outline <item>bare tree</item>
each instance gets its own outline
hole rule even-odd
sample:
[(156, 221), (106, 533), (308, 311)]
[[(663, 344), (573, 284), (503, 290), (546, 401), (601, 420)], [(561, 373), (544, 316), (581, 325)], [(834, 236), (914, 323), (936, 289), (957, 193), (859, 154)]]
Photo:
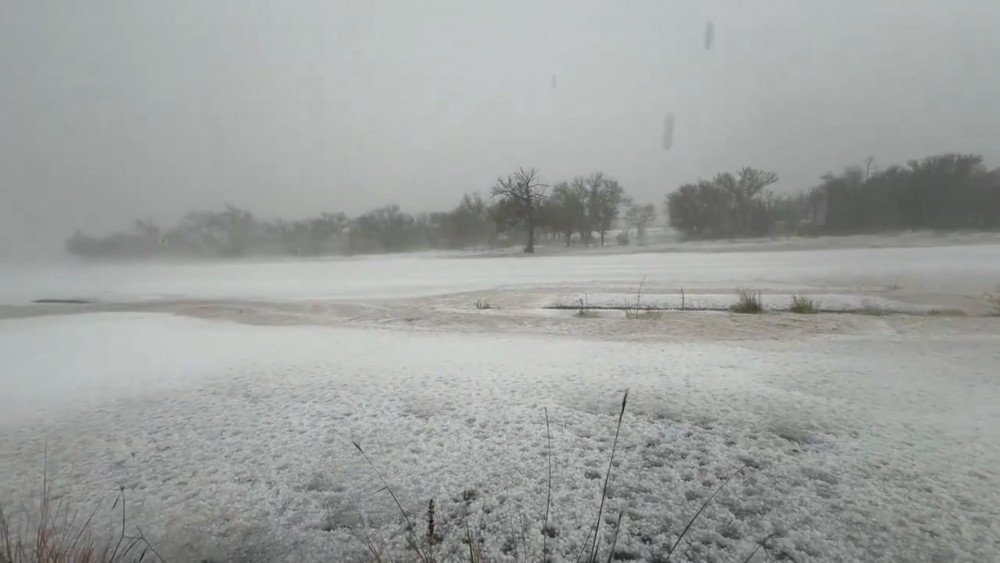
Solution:
[(643, 239), (646, 229), (656, 220), (656, 211), (655, 206), (651, 203), (641, 205), (630, 200), (625, 201), (625, 213), (624, 217), (628, 226), (636, 228), (638, 238)]
[(584, 180), (588, 191), (587, 210), (590, 226), (599, 232), (601, 245), (604, 246), (606, 232), (612, 225), (619, 215), (620, 208), (624, 200), (624, 190), (615, 179), (605, 177), (602, 172), (595, 172)]
[(579, 186), (571, 186), (566, 182), (561, 182), (553, 187), (551, 195), (545, 205), (547, 226), (565, 237), (566, 247), (570, 246), (572, 234), (578, 231), (582, 233), (587, 229), (587, 218), (586, 207), (587, 195), (586, 190)]
[(524, 253), (533, 253), (535, 229), (537, 225), (540, 208), (546, 197), (545, 191), (547, 186), (539, 182), (539, 172), (533, 168), (525, 169), (520, 167), (515, 173), (499, 178), (491, 191), (492, 197), (499, 200), (499, 205), (503, 212), (504, 219), (508, 226), (517, 224), (526, 227), (528, 238)]

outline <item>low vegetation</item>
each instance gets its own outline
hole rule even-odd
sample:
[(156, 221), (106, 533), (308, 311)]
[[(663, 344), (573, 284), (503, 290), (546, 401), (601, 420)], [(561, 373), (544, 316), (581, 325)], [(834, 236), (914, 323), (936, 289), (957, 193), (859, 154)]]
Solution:
[(411, 214), (392, 203), (352, 218), (341, 212), (326, 212), (312, 218), (298, 220), (262, 219), (244, 209), (229, 205), (222, 210), (192, 211), (173, 227), (162, 228), (151, 220), (137, 220), (127, 229), (105, 236), (94, 236), (77, 231), (64, 245), (69, 253), (86, 258), (135, 258), (165, 256), (235, 257), (269, 255), (313, 256), (368, 254), (436, 249), (489, 248), (523, 244), (526, 253), (532, 253), (539, 236), (553, 242), (604, 245), (607, 232), (620, 223), (626, 238), (633, 227), (640, 242), (657, 217), (654, 204), (639, 205), (628, 198), (619, 182), (599, 171), (556, 184), (550, 191), (537, 169), (521, 169), (497, 179), (488, 200), (478, 193), (464, 194), (456, 207), (448, 211)]
[(491, 304), (487, 299), (479, 298), (474, 303), (475, 307), (480, 310), (487, 310), (492, 308)]
[(884, 306), (873, 301), (865, 299), (862, 303), (861, 307), (855, 311), (859, 314), (871, 316), (883, 316), (889, 314), (891, 311)]
[(737, 292), (738, 301), (730, 307), (731, 312), (742, 314), (760, 314), (765, 312), (760, 291), (745, 289), (739, 289)]
[(893, 165), (879, 170), (871, 157), (861, 166), (849, 167), (839, 174), (825, 174), (818, 185), (807, 192), (794, 196), (779, 196), (764, 189), (778, 180), (775, 173), (746, 167), (735, 173), (720, 173), (713, 178), (683, 185), (667, 196), (666, 207), (671, 225), (688, 238), (718, 238), (751, 237), (779, 234), (794, 235), (835, 235), (923, 229), (934, 230), (994, 230), (1000, 227), (1000, 169), (988, 170), (979, 154), (942, 154), (908, 161), (905, 166)]
[(991, 307), (992, 308), (991, 313), (996, 316), (1000, 316), (1000, 285), (998, 285), (994, 292), (988, 292), (985, 296)]
[(793, 295), (789, 311), (793, 313), (804, 314), (814, 314), (820, 312), (821, 302), (801, 295)]
[(77, 513), (70, 514), (68, 506), (61, 502), (53, 508), (46, 480), (43, 476), (43, 486), (39, 502), (40, 512), (34, 523), (25, 515), (18, 523), (0, 507), (0, 563), (120, 563), (144, 561), (165, 561), (153, 547), (137, 525), (131, 531), (127, 526), (126, 499), (124, 487), (120, 488), (111, 509), (116, 512), (112, 516), (120, 525), (117, 536), (105, 537), (95, 533), (96, 520), (101, 518), (98, 507), (84, 520), (80, 521)]
[(646, 280), (645, 276), (640, 282), (637, 291), (634, 305), (626, 303), (625, 309), (625, 315), (627, 319), (649, 319), (653, 320), (657, 319), (662, 315), (662, 311), (656, 309), (648, 306), (644, 307), (641, 302), (642, 298), (642, 291)]
[[(624, 229), (618, 242), (625, 245), (633, 228), (639, 243), (656, 220), (656, 206), (632, 201), (618, 181), (599, 171), (550, 186), (542, 181), (539, 170), (521, 168), (496, 180), (488, 200), (478, 193), (464, 194), (455, 209), (411, 215), (392, 203), (352, 218), (341, 212), (325, 212), (311, 218), (296, 220), (264, 220), (243, 209), (230, 205), (219, 211), (192, 211), (172, 228), (162, 228), (151, 220), (137, 219), (129, 228), (106, 236), (94, 236), (78, 231), (64, 243), (68, 253), (88, 258), (135, 258), (161, 256), (237, 257), (255, 255), (321, 256), (413, 251), (434, 248), (481, 248), (523, 244), (525, 252), (533, 253), (537, 237), (565, 244), (605, 244), (606, 233), (617, 225)], [(766, 189), (778, 180), (777, 173), (748, 167), (681, 186), (666, 197), (665, 208), (671, 226), (687, 238), (724, 238), (775, 235), (832, 235), (916, 229), (963, 229), (994, 230), (1000, 227), (1000, 169), (988, 169), (979, 155), (941, 154), (878, 170), (871, 159), (842, 173), (824, 175), (821, 184), (798, 196), (779, 196)]]
[(580, 306), (575, 316), (581, 318), (594, 318), (598, 316), (597, 313), (590, 308), (586, 293), (584, 297), (580, 299)]
[[(385, 491), (396, 506), (404, 524), (408, 554), (394, 554), (385, 544), (368, 534), (362, 539), (372, 561), (378, 562), (404, 560), (412, 560), (428, 563), (438, 561), (435, 551), (446, 540), (435, 528), (435, 504), (433, 498), (427, 503), (426, 533), (419, 533), (412, 519), (399, 501), (397, 496), (379, 469), (358, 442), (351, 442), (372, 470), (381, 485), (379, 492)], [(625, 510), (624, 504), (615, 514), (606, 507), (609, 496), (609, 485), (612, 480), (621, 429), (627, 405), (628, 390), (622, 400), (609, 458), (600, 492), (600, 501), (576, 559), (588, 563), (626, 558), (616, 550)], [(549, 523), (552, 500), (552, 444), (547, 408), (545, 412), (546, 432), (546, 459), (547, 489), (544, 512), (540, 529), (542, 546), (530, 545), (531, 541), (523, 532), (512, 530), (512, 538), (493, 538), (498, 545), (517, 544), (509, 550), (517, 555), (516, 560), (551, 561), (556, 551), (550, 544), (559, 541), (559, 531)], [(740, 475), (749, 467), (756, 467), (754, 459), (744, 463), (726, 478), (689, 518), (681, 520), (684, 526), (661, 560), (667, 561), (682, 544), (698, 519), (719, 493), (734, 479)], [(459, 560), (475, 563), (486, 560), (482, 549), (487, 540), (466, 522), (463, 526), (452, 526), (459, 533), (457, 538), (464, 546)], [(614, 523), (614, 531), (609, 542), (602, 542), (601, 526)], [(760, 548), (768, 549), (769, 536), (757, 542), (757, 546), (745, 560), (750, 561)], [(457, 560), (453, 556), (447, 560)]]

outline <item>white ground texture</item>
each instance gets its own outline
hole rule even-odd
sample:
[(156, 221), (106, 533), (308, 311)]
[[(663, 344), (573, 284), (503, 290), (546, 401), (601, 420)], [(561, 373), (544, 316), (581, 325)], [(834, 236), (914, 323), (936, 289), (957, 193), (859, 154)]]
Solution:
[[(125, 488), (129, 525), (140, 525), (158, 551), (170, 560), (332, 561), (369, 559), (366, 538), (396, 560), (414, 560), (400, 512), (352, 442), (357, 440), (385, 477), (412, 521), (425, 553), (427, 501), (436, 501), (434, 559), (461, 560), (471, 534), (488, 560), (542, 560), (543, 542), (553, 560), (576, 560), (595, 521), (623, 392), (630, 390), (600, 529), (605, 560), (617, 529), (614, 560), (663, 561), (691, 517), (731, 474), (745, 467), (708, 505), (669, 559), (673, 561), (743, 561), (756, 550), (753, 561), (994, 561), (1000, 559), (1000, 322), (982, 295), (1000, 281), (1000, 244), (963, 244), (931, 247), (809, 250), (755, 250), (486, 258), (453, 254), (274, 263), (112, 265), (7, 269), (0, 282), (0, 504), (16, 518), (37, 508), (44, 466), (53, 502), (85, 514), (97, 506), (101, 530), (121, 516), (109, 508), (120, 486)], [(736, 287), (761, 289), (771, 310), (763, 315), (678, 311), (633, 320), (614, 310), (587, 316), (546, 307), (586, 300), (613, 305), (634, 293), (641, 278), (650, 304), (673, 307), (681, 289), (697, 303), (723, 307)], [(811, 294), (837, 310), (877, 304), (883, 314), (827, 313), (803, 316), (780, 312), (791, 294)], [(29, 305), (32, 298), (90, 298), (88, 305)], [(550, 450), (552, 538), (543, 538)]]

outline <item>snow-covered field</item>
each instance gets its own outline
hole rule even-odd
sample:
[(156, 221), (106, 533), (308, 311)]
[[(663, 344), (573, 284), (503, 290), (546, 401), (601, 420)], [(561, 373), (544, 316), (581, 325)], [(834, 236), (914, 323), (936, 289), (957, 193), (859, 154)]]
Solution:
[[(141, 525), (158, 549), (173, 560), (214, 559), (320, 561), (365, 559), (365, 535), (385, 543), (397, 558), (409, 559), (399, 512), (353, 444), (357, 440), (380, 468), (423, 535), (427, 500), (435, 499), (439, 558), (467, 553), (466, 533), (483, 538), (486, 559), (539, 559), (547, 486), (545, 410), (551, 423), (553, 480), (550, 521), (558, 535), (546, 541), (557, 559), (575, 559), (596, 514), (623, 392), (630, 390), (601, 532), (609, 542), (621, 510), (617, 558), (660, 559), (702, 503), (734, 470), (749, 465), (709, 504), (671, 560), (742, 561), (770, 536), (754, 559), (984, 561), (1000, 558), (1000, 319), (982, 316), (982, 293), (1000, 282), (1000, 246), (980, 245), (929, 248), (484, 258), (449, 255), (401, 256), (328, 261), (175, 265), (111, 265), (21, 270), (0, 281), (0, 404), (0, 503), (15, 508), (36, 506), (44, 457), (53, 496), (82, 510), (126, 487), (130, 522)], [(761, 289), (773, 296), (802, 291), (850, 304), (868, 298), (915, 307), (959, 307), (973, 316), (737, 315), (712, 312), (673, 312), (656, 319), (584, 318), (543, 308), (582, 293), (616, 299), (631, 292), (644, 276), (650, 295), (721, 295), (739, 286)], [(83, 297), (102, 301), (94, 306), (26, 306), (24, 301), (45, 297)], [(491, 309), (477, 310), (475, 299), (490, 299)]]
[(319, 299), (374, 299), (421, 296), (502, 288), (623, 285), (633, 289), (644, 276), (649, 284), (671, 289), (732, 291), (736, 286), (763, 289), (790, 289), (803, 288), (849, 290), (902, 287), (910, 291), (980, 295), (1000, 282), (1000, 243), (908, 248), (837, 248), (822, 250), (720, 252), (658, 252), (627, 254), (480, 257), (467, 253), (430, 253), (291, 261), (249, 261), (206, 263), (94, 263), (32, 267), (0, 266), (0, 304), (17, 304), (40, 298), (80, 298), (105, 301), (135, 301), (155, 299), (193, 299), (281, 301)]

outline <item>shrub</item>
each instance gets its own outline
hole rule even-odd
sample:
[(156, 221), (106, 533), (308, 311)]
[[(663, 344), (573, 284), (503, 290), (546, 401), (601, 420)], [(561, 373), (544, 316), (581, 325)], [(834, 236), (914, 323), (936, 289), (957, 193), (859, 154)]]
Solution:
[(491, 309), (491, 305), (489, 301), (484, 299), (477, 299), (474, 304), (475, 304), (476, 308), (480, 310), (484, 310)]
[(760, 291), (744, 289), (737, 290), (738, 302), (730, 307), (731, 311), (735, 313), (746, 314), (762, 314), (765, 310), (762, 301)]
[(796, 295), (792, 297), (792, 302), (789, 311), (794, 313), (805, 314), (814, 314), (820, 312), (821, 302), (801, 295)]
[(872, 316), (884, 316), (890, 312), (887, 308), (870, 300), (865, 299), (862, 303), (861, 308), (857, 310), (857, 313)]

